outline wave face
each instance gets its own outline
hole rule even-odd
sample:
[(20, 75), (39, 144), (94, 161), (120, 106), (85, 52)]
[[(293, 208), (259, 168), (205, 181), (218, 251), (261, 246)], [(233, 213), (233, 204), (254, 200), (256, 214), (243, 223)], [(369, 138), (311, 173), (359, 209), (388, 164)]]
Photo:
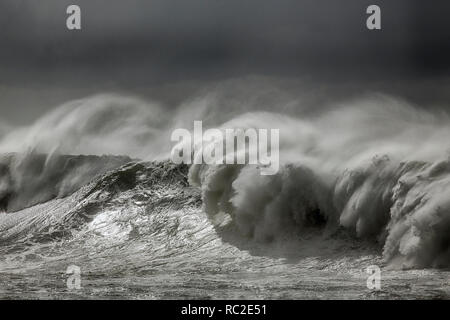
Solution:
[[(138, 206), (149, 212), (157, 204), (149, 203), (150, 199), (159, 204), (155, 211), (176, 207), (191, 203), (197, 205), (199, 200), (195, 197), (196, 193), (192, 190), (184, 189), (187, 185), (186, 173), (188, 168), (181, 166), (175, 166), (168, 163), (138, 163), (128, 161), (126, 165), (96, 176), (91, 176), (91, 180), (71, 194), (65, 197), (55, 197), (48, 201), (44, 201), (31, 207), (10, 213), (4, 213), (1, 217), (0, 229), (1, 233), (0, 242), (12, 246), (21, 245), (23, 239), (30, 243), (35, 243), (59, 241), (66, 239), (73, 241), (74, 234), (81, 230), (85, 230), (87, 236), (94, 236), (86, 230), (98, 224), (105, 224), (105, 234), (116, 231), (120, 234), (127, 235), (132, 234), (130, 227), (139, 222), (138, 213), (132, 210)], [(113, 161), (122, 161), (121, 157), (97, 157), (87, 158), (83, 157), (82, 162), (94, 164), (102, 160)], [(114, 216), (122, 222), (124, 226), (114, 225)], [(152, 229), (156, 226), (150, 223), (145, 226)], [(94, 231), (102, 233), (102, 227)], [(164, 224), (163, 220), (154, 222)], [(186, 199), (186, 203), (182, 203), (182, 199)], [(67, 177), (61, 177), (63, 182)]]
[(131, 161), (130, 157), (108, 156), (64, 156), (56, 154), (45, 155), (32, 152), (24, 154), (8, 154), (0, 158), (0, 210), (8, 212), (16, 211), (57, 198), (62, 198), (70, 195), (89, 182), (96, 176), (121, 166)]

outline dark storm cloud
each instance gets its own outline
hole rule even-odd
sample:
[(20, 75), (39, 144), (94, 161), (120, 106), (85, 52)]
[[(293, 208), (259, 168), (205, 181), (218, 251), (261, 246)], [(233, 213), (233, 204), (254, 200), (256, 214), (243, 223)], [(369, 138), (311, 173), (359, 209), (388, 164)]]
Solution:
[[(180, 81), (205, 81), (252, 74), (275, 76), (313, 76), (325, 81), (336, 78), (357, 79), (409, 77), (427, 75), (444, 75), (448, 73), (447, 57), (449, 52), (450, 29), (447, 16), (450, 6), (443, 1), (428, 2), (412, 0), (386, 1), (346, 0), (342, 1), (328, 0), (117, 0), (2, 0), (0, 4), (0, 90), (3, 94), (1, 107), (7, 116), (14, 113), (3, 106), (12, 103), (20, 95), (25, 105), (29, 105), (33, 95), (46, 96), (52, 91), (50, 103), (91, 91), (135, 89)], [(69, 4), (79, 4), (82, 10), (82, 31), (68, 31), (65, 26), (66, 9)], [(365, 26), (367, 5), (377, 3), (382, 9), (382, 31), (368, 31)]]
[[(382, 8), (383, 30), (370, 32), (365, 27), (365, 9), (372, 1), (292, 0), (255, 0), (251, 1), (193, 0), (111, 1), (97, 0), (59, 1), (31, 1), (3, 0), (0, 12), (2, 27), (0, 32), (2, 47), (0, 54), (3, 68), (14, 67), (18, 71), (35, 70), (51, 71), (69, 69), (81, 71), (92, 68), (100, 70), (124, 72), (146, 66), (160, 77), (179, 77), (181, 72), (193, 75), (207, 73), (225, 73), (230, 70), (301, 73), (313, 69), (344, 69), (348, 72), (371, 66), (404, 70), (415, 67), (418, 59), (428, 59), (433, 65), (441, 63), (441, 52), (450, 40), (446, 12), (440, 3), (425, 4), (421, 1), (376, 1)], [(65, 27), (65, 10), (70, 3), (78, 4), (82, 7), (83, 31), (68, 31)], [(426, 55), (430, 47), (435, 49), (433, 59)]]

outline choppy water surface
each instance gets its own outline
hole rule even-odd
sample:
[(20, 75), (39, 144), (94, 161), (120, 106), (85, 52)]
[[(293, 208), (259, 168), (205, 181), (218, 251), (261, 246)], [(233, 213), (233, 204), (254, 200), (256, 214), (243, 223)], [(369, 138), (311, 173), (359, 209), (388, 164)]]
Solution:
[[(131, 163), (96, 179), (69, 196), (58, 198), (11, 213), (0, 214), (0, 299), (43, 299), (115, 298), (136, 299), (328, 299), (383, 299), (450, 298), (449, 273), (446, 269), (417, 269), (411, 270), (391, 269), (382, 258), (380, 245), (371, 240), (358, 239), (342, 231), (328, 232), (313, 225), (302, 229), (301, 233), (288, 233), (280, 238), (264, 241), (254, 241), (240, 232), (238, 227), (227, 218), (206, 217), (200, 189), (188, 185), (186, 168), (165, 163), (159, 164)], [(381, 291), (371, 291), (366, 286), (367, 277), (366, 268), (371, 265), (378, 265), (382, 268)], [(67, 288), (67, 267), (77, 265), (81, 271), (81, 290)]]
[[(56, 299), (102, 298), (149, 299), (312, 299), (342, 299), (449, 298), (449, 272), (444, 270), (388, 270), (381, 259), (378, 247), (369, 242), (359, 241), (344, 235), (325, 235), (319, 230), (311, 229), (302, 236), (294, 236), (268, 243), (254, 243), (226, 224), (214, 226), (201, 209), (202, 204), (198, 189), (187, 186), (183, 173), (178, 168), (162, 166), (150, 169), (139, 165), (130, 165), (83, 188), (69, 197), (53, 200), (15, 213), (3, 214), (1, 219), (2, 237), (0, 265), (0, 297), (4, 299)], [(371, 291), (366, 286), (366, 267), (374, 264), (382, 267), (381, 291)], [(67, 269), (71, 264), (80, 267), (82, 288), (70, 290), (67, 286)], [(123, 179), (131, 173), (140, 181)]]

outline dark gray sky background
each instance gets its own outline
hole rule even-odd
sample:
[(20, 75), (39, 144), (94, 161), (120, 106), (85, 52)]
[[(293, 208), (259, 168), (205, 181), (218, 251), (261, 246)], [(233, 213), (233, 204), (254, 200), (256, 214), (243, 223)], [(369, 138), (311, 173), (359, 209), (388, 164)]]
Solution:
[[(318, 85), (358, 84), (356, 91), (369, 88), (392, 90), (420, 102), (430, 99), (446, 100), (450, 96), (447, 77), (450, 71), (450, 1), (388, 0), (163, 0), (0, 0), (0, 119), (5, 122), (27, 123), (61, 102), (99, 92), (112, 91), (147, 95), (170, 100), (173, 86), (177, 86), (184, 95), (206, 83), (254, 75), (273, 77), (306, 78)], [(365, 28), (366, 9), (369, 4), (378, 4), (382, 10), (382, 31), (370, 31)], [(79, 4), (82, 10), (82, 31), (70, 31), (66, 29), (66, 9), (69, 4)]]

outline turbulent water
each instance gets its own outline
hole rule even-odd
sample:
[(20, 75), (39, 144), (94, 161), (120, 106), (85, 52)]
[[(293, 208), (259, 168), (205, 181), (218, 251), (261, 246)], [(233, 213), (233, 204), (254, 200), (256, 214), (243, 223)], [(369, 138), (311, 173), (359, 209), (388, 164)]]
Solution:
[[(306, 299), (313, 298), (450, 298), (450, 162), (447, 147), (450, 140), (450, 119), (446, 113), (419, 109), (399, 100), (384, 96), (359, 100), (314, 111), (286, 102), (283, 113), (267, 112), (268, 106), (254, 106), (261, 100), (245, 101), (245, 114), (241, 110), (243, 103), (236, 103), (233, 110), (225, 113), (215, 97), (184, 104), (168, 115), (159, 106), (136, 99), (102, 95), (69, 103), (45, 115), (30, 127), (8, 128), (0, 139), (0, 216), (0, 298), (137, 298), (141, 299), (198, 298)], [(194, 119), (208, 119), (204, 127), (280, 129), (280, 153), (279, 170), (275, 175), (263, 176), (256, 165), (176, 165), (167, 160), (171, 150), (167, 143), (173, 128), (191, 128)], [(369, 289), (367, 268), (374, 265), (381, 268), (381, 290)], [(81, 290), (68, 286), (72, 275), (65, 273), (74, 266), (80, 268)], [(104, 156), (100, 154), (126, 154), (130, 157)], [(94, 154), (90, 156), (60, 155), (65, 154)]]
[[(74, 171), (82, 164), (104, 162), (117, 167), (107, 172), (100, 173), (69, 195), (57, 191), (51, 200), (28, 206), (17, 211), (0, 214), (0, 297), (5, 298), (128, 298), (151, 299), (184, 298), (398, 298), (449, 298), (448, 272), (444, 270), (428, 269), (401, 270), (389, 268), (383, 258), (383, 246), (372, 239), (365, 240), (331, 225), (315, 210), (301, 217), (305, 203), (285, 204), (293, 209), (297, 206), (297, 216), (290, 214), (279, 221), (255, 221), (263, 217), (250, 216), (244, 220), (236, 211), (228, 217), (212, 215), (211, 207), (216, 198), (208, 193), (221, 191), (217, 188), (202, 189), (192, 185), (195, 169), (166, 162), (129, 162), (123, 165), (124, 158), (108, 157), (66, 157), (54, 162), (64, 167), (70, 162)], [(382, 287), (380, 291), (371, 291), (366, 287), (367, 267), (374, 264), (382, 267)], [(81, 289), (68, 290), (66, 269), (73, 264), (81, 268)], [(263, 202), (251, 202), (246, 210), (259, 212)], [(50, 184), (54, 190), (68, 175), (58, 176), (57, 183)], [(256, 236), (256, 229), (265, 229), (261, 236)], [(11, 203), (16, 203), (13, 196), (9, 196)], [(295, 167), (290, 174), (295, 179)]]

